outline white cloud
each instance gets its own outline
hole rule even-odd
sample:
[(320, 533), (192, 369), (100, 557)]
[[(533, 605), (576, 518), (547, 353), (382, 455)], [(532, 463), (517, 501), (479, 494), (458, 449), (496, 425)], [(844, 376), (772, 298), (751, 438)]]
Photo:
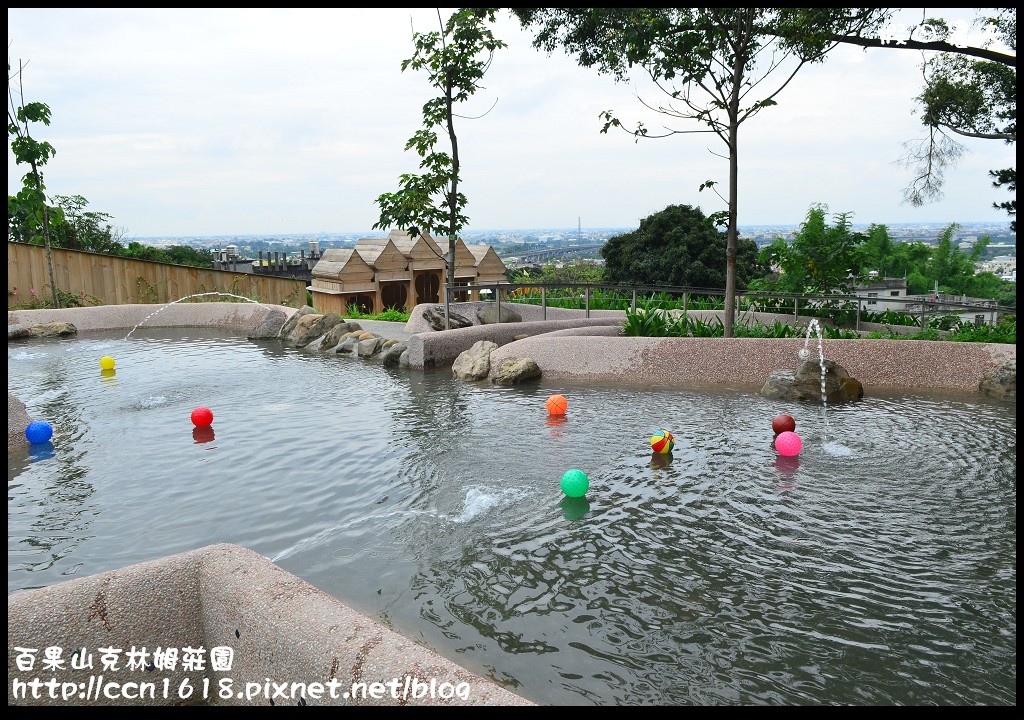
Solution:
[[(37, 132), (58, 150), (43, 172), (50, 193), (86, 196), (93, 210), (110, 213), (130, 236), (368, 231), (380, 216), (375, 197), (396, 190), (399, 174), (416, 170), (418, 158), (403, 145), (420, 126), (422, 103), (434, 94), (424, 74), (400, 68), (412, 51), (410, 20), (419, 32), (436, 28), (436, 11), (428, 9), (8, 9), (10, 61), (29, 60), (24, 80), (27, 99), (49, 104), (53, 123)], [(505, 14), (495, 33), (510, 46), (499, 52), (483, 89), (461, 113), (482, 118), (457, 122), (471, 229), (567, 227), (627, 227), (673, 203), (699, 204), (708, 214), (723, 208), (710, 191), (696, 192), (700, 183), (713, 178), (725, 194), (728, 180), (722, 142), (708, 133), (637, 142), (623, 131), (600, 134), (599, 112), (614, 109), (627, 123), (643, 117), (654, 128), (664, 119), (644, 117), (633, 86), (620, 84), (557, 53), (550, 57), (530, 47), (530, 36)], [(991, 206), (1007, 194), (991, 187), (987, 169), (1015, 165), (1013, 147), (991, 141), (968, 141), (970, 152), (948, 176), (945, 201), (917, 209), (901, 204), (909, 172), (894, 165), (904, 141), (922, 134), (912, 108), (919, 81), (917, 52), (840, 48), (823, 65), (805, 67), (778, 97), (779, 102), (742, 126), (739, 147), (740, 224), (800, 223), (811, 203), (824, 202), (837, 212), (852, 212), (857, 222), (959, 222), (1007, 219)], [(9, 154), (9, 192), (16, 192), (24, 172)]]

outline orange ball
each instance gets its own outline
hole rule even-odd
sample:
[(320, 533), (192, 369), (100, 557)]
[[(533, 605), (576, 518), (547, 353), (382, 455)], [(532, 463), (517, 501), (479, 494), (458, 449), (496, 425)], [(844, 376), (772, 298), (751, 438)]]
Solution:
[(549, 397), (546, 402), (547, 409), (550, 415), (564, 415), (567, 409), (567, 399), (562, 395), (556, 394)]

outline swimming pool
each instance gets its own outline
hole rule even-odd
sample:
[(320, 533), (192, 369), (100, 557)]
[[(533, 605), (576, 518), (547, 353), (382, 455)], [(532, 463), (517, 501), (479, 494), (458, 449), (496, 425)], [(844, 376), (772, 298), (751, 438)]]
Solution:
[[(851, 406), (816, 408), (776, 404), (750, 392), (663, 391), (539, 384), (506, 388), (454, 381), (447, 370), (417, 372), (283, 348), (277, 341), (250, 342), (199, 329), (137, 330), (127, 342), (121, 332), (9, 345), (9, 389), (56, 429), (53, 443), (9, 456), (9, 593), (220, 542), (242, 544), (397, 631), (538, 703), (562, 705), (1015, 704), (1015, 404), (955, 395), (873, 396)], [(793, 413), (805, 445), (798, 459), (785, 461), (772, 448), (771, 419), (780, 412)], [(589, 474), (586, 499), (564, 500), (558, 478), (573, 466)], [(652, 457), (647, 439), (662, 426), (678, 440), (671, 464)], [(194, 429), (188, 415), (201, 404), (214, 410), (213, 437)], [(557, 391), (570, 400), (564, 422), (549, 419), (543, 401)], [(108, 354), (118, 362), (113, 376), (102, 375), (98, 359)]]

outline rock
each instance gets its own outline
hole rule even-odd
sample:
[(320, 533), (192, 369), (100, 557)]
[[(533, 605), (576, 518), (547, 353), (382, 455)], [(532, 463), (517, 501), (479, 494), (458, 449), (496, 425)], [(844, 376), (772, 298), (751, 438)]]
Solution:
[(358, 348), (357, 352), (359, 357), (371, 357), (377, 353), (383, 340), (380, 336), (372, 336), (358, 341)]
[(248, 337), (249, 340), (268, 339), (278, 338), (287, 319), (285, 312), (278, 309), (271, 309), (264, 318), (260, 322)]
[(310, 306), (304, 306), (291, 315), (291, 317), (285, 322), (280, 331), (279, 336), (280, 338), (285, 339), (291, 335), (301, 318), (307, 315), (314, 314), (315, 311)]
[(511, 358), (502, 362), (494, 372), (491, 382), (494, 384), (509, 385), (540, 378), (541, 370), (535, 361), (529, 358)]
[[(822, 404), (822, 369), (818, 360), (809, 360), (801, 363), (796, 371), (788, 370), (778, 370), (770, 374), (760, 392), (762, 396), (774, 399), (804, 402), (814, 404)], [(856, 401), (863, 398), (864, 393), (862, 384), (851, 376), (843, 367), (830, 360), (824, 360), (825, 372), (825, 384), (824, 391), (827, 404), (833, 405)]]
[(979, 383), (979, 391), (984, 395), (995, 398), (1015, 401), (1016, 389), (1016, 359), (1007, 361), (992, 371), (985, 375)]
[(77, 329), (73, 324), (66, 322), (51, 322), (33, 325), (27, 328), (21, 328), (14, 332), (9, 331), (8, 340), (22, 338), (47, 338), (72, 336), (77, 334)]
[(303, 347), (312, 343), (315, 339), (323, 337), (334, 327), (345, 322), (340, 316), (335, 313), (329, 313), (321, 316), (314, 322), (308, 326), (304, 333), (293, 333), (295, 347)]
[(9, 391), (8, 396), (8, 421), (9, 443), (9, 452), (14, 449), (27, 448), (30, 444), (25, 435), (25, 430), (33, 419), (28, 415), (26, 405)]
[(385, 350), (382, 355), (382, 362), (385, 367), (400, 367), (403, 354), (407, 354), (407, 348), (404, 342), (397, 341)]
[(485, 340), (481, 340), (476, 342), (468, 349), (459, 354), (452, 366), (453, 376), (459, 379), (470, 381), (482, 380), (488, 376), (490, 369), (490, 355), (493, 350), (499, 347), (495, 342)]
[(304, 346), (320, 335), (312, 334), (311, 329), (323, 316), (316, 314), (306, 314), (299, 318), (299, 319), (288, 334), (283, 337), (283, 344), (287, 347), (300, 347)]
[(504, 305), (500, 305), (500, 317), (497, 303), (490, 303), (477, 309), (477, 317), (481, 324), (489, 324), (515, 322), (522, 322), (522, 317), (518, 313)]
[[(340, 322), (331, 328), (324, 337), (319, 349), (325, 352), (335, 350), (347, 334), (360, 329), (356, 324), (351, 322)], [(355, 329), (351, 326), (356, 325)]]
[[(445, 320), (444, 306), (432, 306), (425, 309), (422, 314), (423, 318), (427, 321), (432, 329), (438, 331), (447, 329)], [(470, 327), (474, 324), (471, 320), (453, 311), (449, 311), (450, 329)]]

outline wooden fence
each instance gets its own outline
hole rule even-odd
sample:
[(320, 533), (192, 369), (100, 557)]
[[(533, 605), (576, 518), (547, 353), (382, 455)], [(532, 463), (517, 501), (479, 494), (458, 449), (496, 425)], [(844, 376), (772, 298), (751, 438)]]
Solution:
[[(102, 304), (107, 305), (143, 303), (164, 304), (198, 293), (217, 292), (242, 296), (261, 302), (299, 308), (306, 304), (306, 282), (298, 279), (198, 268), (66, 249), (52, 248), (52, 256), (55, 281), (60, 294), (68, 293), (78, 299), (80, 305)], [(52, 298), (44, 247), (8, 241), (8, 306), (26, 306), (36, 301), (39, 305)], [(211, 296), (213, 300), (228, 299)]]

